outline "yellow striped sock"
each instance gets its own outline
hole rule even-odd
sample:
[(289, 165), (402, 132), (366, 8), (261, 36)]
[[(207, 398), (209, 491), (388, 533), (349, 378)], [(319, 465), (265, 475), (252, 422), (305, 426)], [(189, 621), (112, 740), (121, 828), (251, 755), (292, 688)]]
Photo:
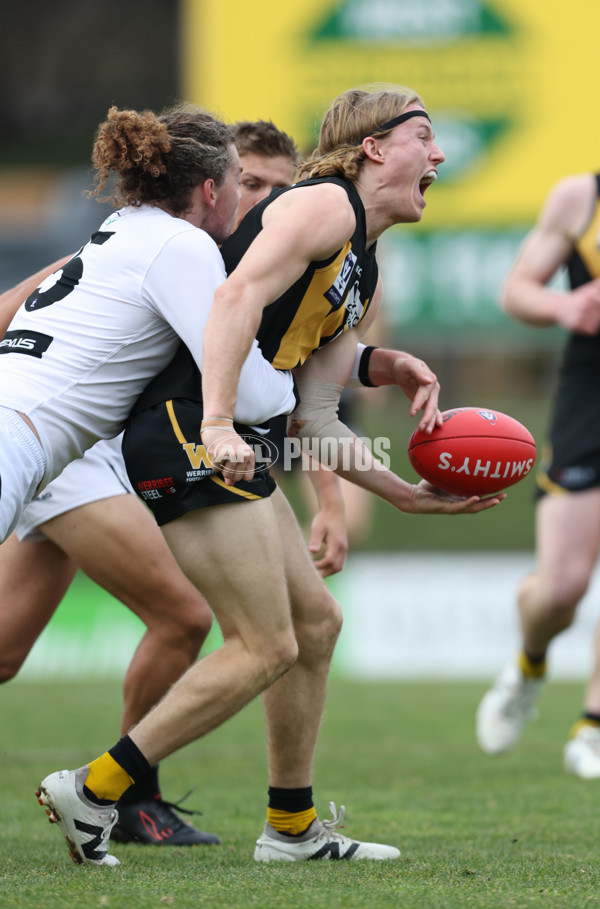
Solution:
[(273, 828), (280, 832), (292, 835), (297, 835), (303, 833), (317, 816), (316, 809), (312, 807), (306, 810), (297, 812), (290, 812), (278, 809), (267, 807), (267, 821)]
[(532, 662), (524, 651), (521, 651), (518, 658), (518, 666), (525, 678), (542, 678), (546, 673), (546, 660)]
[(89, 773), (85, 785), (97, 798), (110, 801), (117, 801), (134, 781), (107, 751), (101, 756), (89, 764)]

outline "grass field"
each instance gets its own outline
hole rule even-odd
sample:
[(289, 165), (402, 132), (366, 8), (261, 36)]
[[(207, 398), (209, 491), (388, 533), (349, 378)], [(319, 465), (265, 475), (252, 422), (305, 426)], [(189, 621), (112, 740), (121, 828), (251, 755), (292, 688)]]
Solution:
[(256, 864), (252, 859), (253, 844), (265, 818), (266, 790), (262, 713), (258, 701), (201, 743), (192, 744), (164, 763), (161, 772), (164, 796), (174, 801), (192, 787), (197, 787), (187, 804), (204, 810), (197, 824), (222, 836), (221, 847), (163, 850), (152, 847), (114, 846), (122, 865), (116, 869), (74, 866), (57, 828), (49, 825), (33, 794), (40, 779), (51, 770), (80, 765), (117, 740), (120, 704), (118, 683), (44, 684), (17, 681), (2, 688), (2, 822), (0, 869), (1, 907), (133, 907), (200, 907), (313, 909), (394, 907), (456, 909), (460, 907), (562, 907), (570, 909), (600, 905), (600, 867), (598, 855), (598, 785), (569, 777), (562, 770), (562, 745), (581, 700), (580, 684), (552, 682), (541, 697), (541, 718), (532, 725), (518, 751), (497, 759), (480, 755), (473, 739), (473, 711), (486, 686), (482, 683), (364, 683), (333, 680), (315, 773), (317, 807), (325, 818), (329, 799), (347, 805), (346, 834), (399, 845), (402, 859), (391, 863)]

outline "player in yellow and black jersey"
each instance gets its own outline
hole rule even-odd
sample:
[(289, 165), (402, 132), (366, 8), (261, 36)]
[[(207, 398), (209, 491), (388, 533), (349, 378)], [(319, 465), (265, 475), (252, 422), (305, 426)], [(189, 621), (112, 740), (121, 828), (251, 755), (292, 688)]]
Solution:
[[(536, 570), (522, 581), (517, 593), (522, 643), (516, 658), (510, 661), (481, 702), (477, 716), (478, 743), (487, 754), (507, 751), (517, 743), (534, 711), (534, 704), (546, 678), (546, 656), (552, 640), (571, 625), (596, 565), (600, 548), (600, 252), (600, 175), (590, 173), (564, 178), (553, 187), (534, 228), (529, 234), (506, 281), (503, 302), (507, 311), (519, 320), (538, 327), (559, 325), (568, 332), (553, 409), (549, 437), (537, 477), (536, 538)], [(585, 779), (600, 778), (600, 634), (596, 631), (594, 663), (585, 694), (583, 713), (573, 727), (564, 749), (565, 769)], [(568, 268), (570, 289), (562, 290), (546, 286), (561, 265)]]
[[(279, 455), (268, 441), (260, 438), (262, 432), (239, 426), (239, 432), (251, 442), (260, 463), (255, 477), (229, 488), (212, 468), (198, 436), (202, 399), (201, 376), (187, 348), (182, 344), (173, 361), (150, 384), (138, 400), (128, 424), (123, 445), (123, 450), (130, 479), (135, 489), (153, 511), (159, 524), (163, 524), (194, 508), (247, 498), (270, 496), (276, 485), (267, 470), (268, 462)], [(301, 277), (276, 300), (265, 308), (257, 336), (263, 354), (276, 368), (288, 370), (301, 365), (317, 350), (360, 322), (367, 312), (377, 287), (376, 242), (367, 248), (364, 206), (353, 183), (335, 178), (305, 181), (285, 190), (276, 190), (247, 214), (235, 232), (221, 247), (227, 271), (232, 271), (261, 229), (264, 210), (283, 193), (328, 181), (341, 186), (347, 194), (356, 218), (355, 230), (343, 247), (323, 261), (312, 262)]]

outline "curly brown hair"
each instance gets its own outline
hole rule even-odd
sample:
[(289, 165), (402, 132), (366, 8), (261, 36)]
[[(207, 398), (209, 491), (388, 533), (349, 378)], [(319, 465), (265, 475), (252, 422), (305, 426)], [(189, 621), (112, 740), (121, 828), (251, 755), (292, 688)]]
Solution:
[[(175, 214), (180, 214), (188, 208), (192, 191), (196, 185), (210, 178), (218, 185), (222, 184), (232, 163), (232, 148), (234, 141), (234, 129), (201, 108), (191, 105), (179, 105), (157, 114), (147, 110), (140, 112), (111, 107), (105, 120), (98, 128), (91, 158), (96, 172), (96, 186), (88, 193), (100, 201), (112, 201), (116, 206), (163, 205)], [(116, 184), (108, 195), (100, 196), (112, 176)]]
[(317, 149), (300, 165), (299, 179), (329, 176), (339, 176), (355, 182), (366, 156), (360, 140), (367, 136), (384, 137), (390, 130), (381, 130), (380, 126), (399, 115), (413, 102), (423, 103), (419, 95), (411, 89), (400, 86), (389, 85), (384, 87), (376, 86), (347, 90), (336, 97), (323, 117)]

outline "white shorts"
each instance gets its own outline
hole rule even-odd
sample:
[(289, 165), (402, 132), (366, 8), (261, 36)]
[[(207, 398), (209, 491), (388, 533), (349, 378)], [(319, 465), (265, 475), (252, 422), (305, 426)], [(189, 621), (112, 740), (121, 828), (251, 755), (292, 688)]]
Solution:
[(121, 451), (121, 434), (114, 439), (101, 441), (85, 452), (84, 456), (71, 462), (58, 477), (45, 487), (39, 496), (35, 497), (23, 511), (15, 529), (19, 540), (38, 541), (48, 539), (38, 527), (49, 520), (86, 504), (108, 498), (134, 492), (128, 479)]
[(44, 475), (46, 467), (46, 459), (42, 448), (34, 433), (16, 411), (5, 407), (0, 407), (0, 542), (4, 541), (14, 529), (25, 506), (30, 502)]

